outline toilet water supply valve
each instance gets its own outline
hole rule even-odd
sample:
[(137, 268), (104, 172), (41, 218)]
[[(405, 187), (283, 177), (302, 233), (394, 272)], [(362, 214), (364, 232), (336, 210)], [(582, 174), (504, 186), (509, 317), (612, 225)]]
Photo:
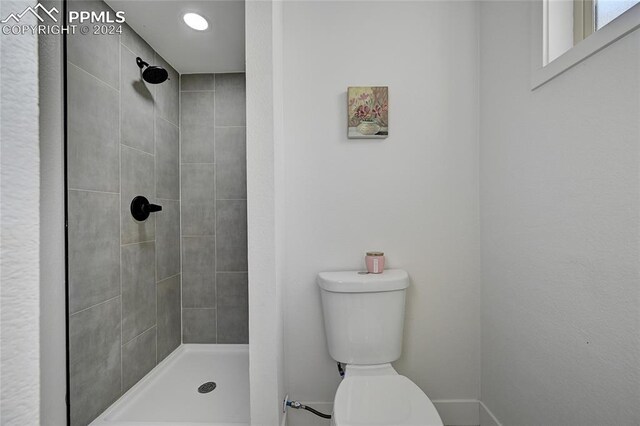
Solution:
[[(306, 406), (301, 403), (297, 401), (292, 401), (288, 400), (288, 394), (285, 400), (285, 406), (290, 407), (296, 409), (303, 409), (308, 411), (320, 417), (327, 419), (331, 419), (332, 417), (331, 415), (325, 414), (316, 410), (311, 407)], [(337, 362), (337, 367), (341, 378), (344, 378), (345, 372), (343, 365), (339, 362)]]
[(327, 414), (325, 414), (316, 410), (311, 407), (304, 405), (297, 401), (291, 401), (287, 400), (286, 402), (286, 406), (289, 407), (296, 409), (303, 409), (308, 411), (320, 417), (327, 419), (331, 419), (331, 415)]

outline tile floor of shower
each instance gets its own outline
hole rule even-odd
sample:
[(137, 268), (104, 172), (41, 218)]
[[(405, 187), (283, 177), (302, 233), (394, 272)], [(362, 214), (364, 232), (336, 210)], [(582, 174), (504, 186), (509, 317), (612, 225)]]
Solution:
[[(249, 425), (249, 369), (248, 344), (183, 344), (164, 360), (120, 398), (91, 424), (91, 426), (184, 426), (196, 425), (237, 426)], [(208, 393), (199, 393), (198, 388), (206, 382), (216, 382), (216, 388)]]

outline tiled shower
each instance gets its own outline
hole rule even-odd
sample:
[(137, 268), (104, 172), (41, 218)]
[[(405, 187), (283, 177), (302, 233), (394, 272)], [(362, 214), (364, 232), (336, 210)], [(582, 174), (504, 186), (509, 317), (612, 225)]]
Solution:
[[(67, 90), (68, 116), (68, 196), (70, 417), (72, 425), (87, 425), (182, 343), (248, 343), (245, 123), (245, 74), (207, 74), (181, 75), (127, 25), (120, 36), (73, 35), (68, 38)], [(150, 63), (160, 65), (169, 72), (169, 80), (155, 86), (142, 81), (136, 61), (137, 56)], [(135, 195), (142, 195), (163, 208), (143, 222), (134, 221), (128, 208)], [(103, 2), (70, 2), (71, 8), (109, 10)]]
[(182, 134), (181, 164), (183, 276), (182, 285), (183, 328), (183, 342), (188, 343), (248, 343), (247, 246), (246, 219), (245, 80), (243, 73), (231, 74), (203, 74), (183, 75), (181, 87), (181, 112)]

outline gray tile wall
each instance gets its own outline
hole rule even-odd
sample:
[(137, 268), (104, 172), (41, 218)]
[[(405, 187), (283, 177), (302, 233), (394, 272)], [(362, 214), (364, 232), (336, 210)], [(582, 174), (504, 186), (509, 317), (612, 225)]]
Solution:
[[(123, 35), (96, 36), (79, 34), (68, 37), (68, 187), (68, 196), (71, 416), (72, 426), (85, 426), (177, 347), (181, 344), (181, 274), (179, 120), (179, 75), (134, 32), (125, 25)], [(145, 222), (135, 222), (129, 211), (129, 204), (135, 195), (142, 195), (163, 206), (163, 211), (154, 214)], [(170, 72), (170, 80), (160, 85), (149, 85), (142, 80), (135, 59), (139, 55), (148, 63), (164, 66)], [(110, 10), (103, 2), (70, 1), (71, 10)], [(216, 227), (213, 222), (210, 227), (212, 234)]]
[(246, 191), (245, 78), (243, 73), (231, 74), (190, 74), (181, 76), (181, 191), (183, 270), (182, 284), (183, 342), (188, 343), (248, 343), (247, 248)]

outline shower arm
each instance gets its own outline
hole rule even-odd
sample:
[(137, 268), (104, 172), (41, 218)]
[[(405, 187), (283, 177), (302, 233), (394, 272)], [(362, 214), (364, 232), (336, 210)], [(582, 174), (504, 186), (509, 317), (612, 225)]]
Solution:
[(140, 69), (144, 68), (149, 66), (150, 65), (139, 57), (136, 58), (136, 63)]

